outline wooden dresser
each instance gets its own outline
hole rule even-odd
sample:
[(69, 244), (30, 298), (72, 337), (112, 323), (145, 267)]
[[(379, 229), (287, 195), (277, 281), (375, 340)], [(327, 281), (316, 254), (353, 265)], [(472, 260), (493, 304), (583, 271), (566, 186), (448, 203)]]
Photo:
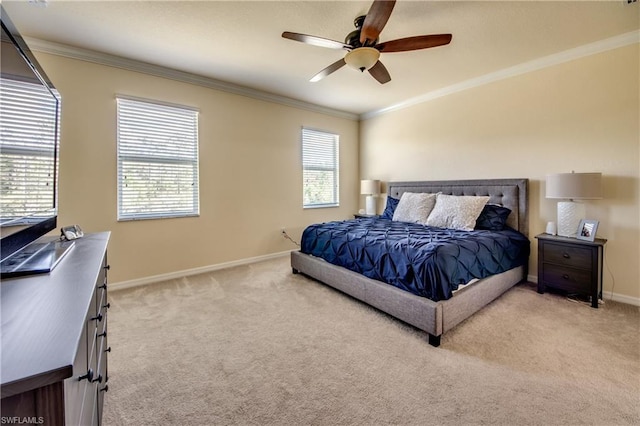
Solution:
[(108, 389), (107, 355), (111, 350), (107, 343), (107, 274), (109, 267), (107, 263), (107, 246), (110, 234), (106, 232), (88, 235), (76, 241), (74, 246), (51, 273), (3, 280), (0, 286), (1, 308), (1, 409), (2, 423), (91, 426), (101, 424), (104, 394)]

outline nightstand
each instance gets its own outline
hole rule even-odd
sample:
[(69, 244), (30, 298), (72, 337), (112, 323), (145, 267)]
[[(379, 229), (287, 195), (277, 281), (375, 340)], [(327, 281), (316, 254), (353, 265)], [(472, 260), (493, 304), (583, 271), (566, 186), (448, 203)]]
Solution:
[(357, 213), (353, 215), (355, 219), (362, 218), (371, 218), (379, 216), (374, 214), (373, 215), (369, 214), (363, 214)]
[(563, 290), (569, 293), (575, 293), (590, 296), (592, 308), (598, 308), (598, 300), (602, 295), (603, 253), (606, 240), (597, 238), (592, 242), (578, 239), (544, 234), (540, 234), (535, 237), (538, 241), (538, 283), (537, 287), (538, 293), (544, 293), (547, 286)]

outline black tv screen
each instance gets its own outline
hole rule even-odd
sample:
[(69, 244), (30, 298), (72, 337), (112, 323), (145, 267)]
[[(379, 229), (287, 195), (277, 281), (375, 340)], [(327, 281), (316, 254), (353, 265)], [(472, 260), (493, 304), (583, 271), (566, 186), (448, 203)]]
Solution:
[(2, 30), (0, 72), (0, 171), (0, 263), (5, 260), (57, 226), (57, 174), (59, 133), (60, 96), (0, 4)]

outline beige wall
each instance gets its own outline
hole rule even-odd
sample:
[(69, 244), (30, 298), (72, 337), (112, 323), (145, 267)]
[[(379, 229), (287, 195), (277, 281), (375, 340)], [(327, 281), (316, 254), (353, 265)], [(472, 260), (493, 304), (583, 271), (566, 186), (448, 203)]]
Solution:
[[(603, 172), (605, 199), (587, 202), (587, 217), (601, 221), (598, 236), (608, 239), (606, 250), (605, 291), (632, 298), (640, 298), (640, 211), (639, 48), (636, 44), (481, 86), (363, 121), (360, 127), (360, 176), (388, 181), (475, 178), (530, 178), (530, 237), (544, 232), (546, 221), (555, 220), (556, 201), (544, 198), (545, 175), (562, 172)], [(537, 243), (532, 237), (530, 273), (537, 276)]]
[[(297, 242), (305, 226), (314, 222), (347, 218), (358, 209), (358, 122), (241, 96), (144, 74), (41, 53), (37, 58), (63, 97), (59, 183), (59, 225), (78, 223), (88, 232), (112, 231), (109, 253), (111, 282), (120, 282), (265, 255), (295, 249), (295, 245), (281, 237), (280, 230), (284, 226)], [(116, 93), (191, 106), (199, 109), (200, 217), (122, 222), (117, 222), (116, 155)], [(340, 208), (303, 210), (300, 136), (302, 125), (340, 134)]]
[[(296, 248), (278, 234), (283, 225), (297, 241), (304, 226), (314, 222), (347, 218), (359, 208), (358, 189), (359, 177), (393, 180), (523, 177), (530, 178), (531, 237), (543, 231), (546, 221), (555, 219), (555, 201), (544, 199), (544, 175), (568, 171), (602, 171), (606, 199), (587, 203), (587, 217), (600, 220), (599, 236), (609, 239), (606, 249), (605, 291), (634, 298), (640, 298), (640, 153), (640, 101), (638, 45), (632, 45), (479, 87), (366, 120), (360, 123), (323, 114), (267, 102), (166, 79), (42, 53), (36, 55), (63, 97), (60, 168), (59, 224), (79, 223), (89, 232), (111, 230), (110, 255), (112, 282), (126, 281), (264, 255)], [(121, 222), (116, 221), (116, 173), (115, 94), (123, 94), (197, 107), (200, 111), (200, 218)], [(302, 210), (301, 201), (300, 126), (309, 126), (341, 134), (341, 208)], [(532, 239), (531, 274), (536, 272), (536, 241)]]

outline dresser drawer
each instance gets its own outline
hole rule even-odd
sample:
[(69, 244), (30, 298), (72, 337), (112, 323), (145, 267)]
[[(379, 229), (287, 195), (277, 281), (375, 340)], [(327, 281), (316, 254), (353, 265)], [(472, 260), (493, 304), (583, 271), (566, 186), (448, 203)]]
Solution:
[(587, 270), (570, 268), (552, 264), (545, 264), (542, 279), (544, 284), (557, 288), (572, 291), (582, 292), (586, 289), (590, 289), (592, 281), (591, 271)]
[(589, 248), (585, 248), (561, 244), (557, 244), (546, 242), (543, 247), (543, 261), (546, 263), (550, 263), (584, 269), (592, 269), (592, 250)]

